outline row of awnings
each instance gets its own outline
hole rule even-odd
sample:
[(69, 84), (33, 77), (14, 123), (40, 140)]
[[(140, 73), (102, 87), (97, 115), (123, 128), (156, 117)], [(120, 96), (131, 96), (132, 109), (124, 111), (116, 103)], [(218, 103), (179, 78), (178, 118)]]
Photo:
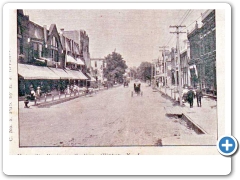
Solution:
[(83, 60), (79, 58), (76, 58), (76, 59), (69, 55), (66, 55), (66, 62), (79, 65), (85, 65)]
[(61, 79), (69, 79), (88, 80), (93, 78), (91, 77), (89, 78), (86, 76), (80, 71), (75, 70), (71, 70), (56, 68), (46, 67), (42, 66), (38, 66), (23, 64), (18, 64), (18, 74), (25, 79), (50, 79), (54, 80)]

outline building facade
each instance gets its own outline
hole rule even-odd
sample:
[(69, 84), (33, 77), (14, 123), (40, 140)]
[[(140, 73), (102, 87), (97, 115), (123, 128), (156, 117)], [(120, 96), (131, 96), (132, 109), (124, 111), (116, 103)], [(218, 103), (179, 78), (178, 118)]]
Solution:
[(195, 27), (187, 36), (190, 43), (190, 57), (189, 66), (191, 74), (191, 83), (193, 86), (200, 85), (201, 88), (216, 94), (216, 88), (217, 90), (216, 83), (216, 41), (215, 14), (215, 10), (206, 10), (202, 15), (202, 27), (198, 27), (197, 21)]
[[(41, 26), (29, 20), (28, 16), (24, 15), (23, 10), (17, 10), (17, 43), (18, 65), (19, 95), (25, 95), (30, 93), (30, 88), (37, 89), (37, 86), (41, 88), (43, 92), (49, 92), (55, 90), (61, 92), (69, 85), (74, 84), (80, 80), (87, 80), (88, 78), (81, 71), (82, 67), (80, 66), (85, 66), (84, 62), (77, 59), (81, 57), (79, 45), (69, 38), (68, 42), (64, 41), (64, 47), (63, 44), (63, 38), (62, 34), (58, 32), (56, 24), (51, 24), (48, 30), (47, 25)], [(77, 63), (73, 65), (70, 62), (68, 65), (69, 60), (68, 55), (69, 55), (75, 58)]]
[(94, 78), (100, 83), (104, 82), (104, 78), (103, 69), (106, 68), (106, 62), (104, 58), (91, 58), (91, 73)]
[(64, 29), (61, 29), (61, 32), (65, 38), (69, 40), (69, 39), (72, 40), (73, 45), (74, 43), (78, 44), (78, 48), (79, 54), (80, 59), (83, 60), (87, 69), (85, 70), (88, 72), (90, 72), (91, 63), (90, 61), (89, 44), (89, 38), (86, 32), (87, 31), (82, 30), (64, 31)]
[(183, 45), (180, 49), (180, 64), (182, 75), (182, 83), (180, 83), (184, 86), (188, 86), (192, 85), (190, 83), (190, 76), (189, 63), (188, 65), (190, 58), (190, 45), (188, 40), (185, 40), (183, 41)]

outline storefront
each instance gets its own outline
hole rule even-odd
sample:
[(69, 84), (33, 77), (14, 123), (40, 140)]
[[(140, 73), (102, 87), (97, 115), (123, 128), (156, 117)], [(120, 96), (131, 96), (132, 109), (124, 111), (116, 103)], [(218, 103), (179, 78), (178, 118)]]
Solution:
[(19, 84), (19, 96), (23, 96), (30, 93), (30, 89), (31, 87), (35, 89), (36, 90), (38, 86), (40, 87), (42, 91), (46, 93), (55, 90), (63, 92), (66, 89), (67, 85), (73, 84), (80, 85), (80, 81), (86, 81), (88, 78), (82, 72), (74, 70), (67, 70), (55, 68), (46, 67), (40, 66), (36, 66), (24, 64), (18, 64)]

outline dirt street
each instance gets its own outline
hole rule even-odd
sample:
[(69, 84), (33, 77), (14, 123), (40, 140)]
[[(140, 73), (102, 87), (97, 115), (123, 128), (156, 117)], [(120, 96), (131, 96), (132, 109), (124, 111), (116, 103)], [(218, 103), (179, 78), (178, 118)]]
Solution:
[(90, 97), (82, 97), (46, 108), (31, 107), (30, 109), (19, 107), (20, 146), (139, 146), (164, 145), (164, 139), (174, 139), (180, 142), (182, 137), (192, 137), (199, 136), (185, 126), (180, 124), (178, 119), (166, 117), (164, 108), (169, 102), (161, 96), (161, 94), (152, 90), (152, 88), (143, 83), (141, 88), (143, 92), (143, 96), (137, 96), (131, 97), (131, 92), (133, 89), (133, 82), (127, 88), (122, 86), (102, 91)]

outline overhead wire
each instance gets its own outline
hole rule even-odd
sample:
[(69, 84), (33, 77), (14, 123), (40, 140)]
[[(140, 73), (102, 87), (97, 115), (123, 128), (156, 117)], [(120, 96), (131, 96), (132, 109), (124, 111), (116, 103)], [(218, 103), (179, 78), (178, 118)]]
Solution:
[[(180, 20), (179, 23), (181, 21), (180, 25), (182, 25), (182, 24), (189, 16), (193, 11), (191, 10), (190, 10), (186, 11), (186, 12)], [(202, 16), (200, 14), (200, 16), (188, 25), (181, 30), (184, 30), (186, 29), (193, 24), (195, 22), (199, 20)], [(173, 37), (173, 34), (169, 39), (166, 45), (170, 45), (169, 44), (171, 41)]]
[[(180, 26), (186, 19), (188, 15), (189, 17), (189, 15), (191, 11), (191, 9), (188, 9), (184, 14), (181, 19), (180, 19), (178, 24), (181, 22)], [(173, 37), (173, 36), (172, 34), (168, 41), (166, 45), (170, 45), (169, 44), (171, 41)]]

